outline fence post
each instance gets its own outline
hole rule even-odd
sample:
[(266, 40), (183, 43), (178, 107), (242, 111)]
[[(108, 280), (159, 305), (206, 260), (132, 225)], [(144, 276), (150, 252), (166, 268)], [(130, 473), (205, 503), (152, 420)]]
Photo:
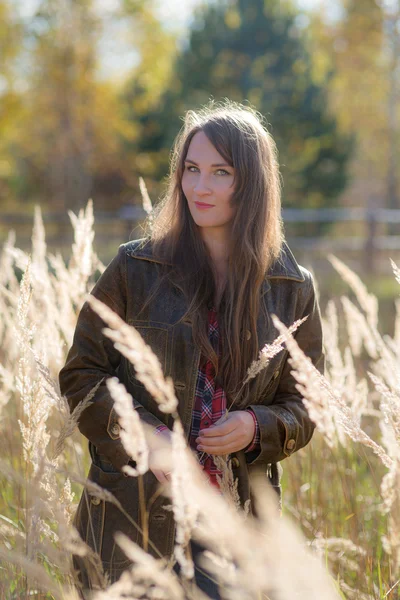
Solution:
[(367, 273), (372, 274), (375, 272), (376, 262), (376, 254), (375, 237), (377, 232), (377, 228), (376, 209), (368, 208), (366, 212), (366, 239), (364, 253), (364, 268)]

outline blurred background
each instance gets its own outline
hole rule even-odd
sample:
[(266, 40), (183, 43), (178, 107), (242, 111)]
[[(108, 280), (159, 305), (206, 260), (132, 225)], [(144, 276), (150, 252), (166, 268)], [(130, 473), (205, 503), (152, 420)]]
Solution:
[(95, 248), (103, 262), (108, 263), (122, 242), (141, 235), (140, 224), (144, 217), (138, 179), (142, 175), (154, 204), (164, 188), (170, 149), (185, 110), (199, 107), (211, 97), (252, 103), (266, 118), (278, 146), (283, 183), (283, 205), (287, 239), (299, 261), (315, 270), (323, 297), (340, 291), (341, 282), (327, 262), (326, 255), (333, 252), (356, 270), (386, 308), (382, 326), (392, 313), (394, 296), (398, 294), (388, 258), (400, 261), (400, 0), (219, 0), (0, 0), (0, 244), (14, 229), (18, 248), (29, 248), (35, 205), (40, 205), (46, 229), (48, 247), (69, 258), (73, 234), (67, 211), (77, 211), (93, 198), (95, 217)]

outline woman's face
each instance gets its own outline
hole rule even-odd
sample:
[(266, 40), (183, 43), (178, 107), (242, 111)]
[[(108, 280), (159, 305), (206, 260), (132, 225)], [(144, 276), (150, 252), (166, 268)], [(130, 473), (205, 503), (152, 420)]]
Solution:
[(182, 188), (188, 203), (189, 210), (195, 223), (204, 231), (211, 230), (214, 235), (218, 229), (225, 233), (235, 213), (235, 208), (230, 205), (230, 200), (234, 190), (233, 184), (235, 171), (233, 167), (228, 165), (209, 140), (203, 131), (199, 131), (193, 137), (188, 148), (182, 180)]

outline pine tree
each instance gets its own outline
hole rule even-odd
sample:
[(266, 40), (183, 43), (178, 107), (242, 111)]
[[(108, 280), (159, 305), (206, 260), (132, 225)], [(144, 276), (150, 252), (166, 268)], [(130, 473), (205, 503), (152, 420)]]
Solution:
[(186, 109), (199, 107), (213, 97), (216, 101), (225, 98), (242, 102), (249, 102), (266, 117), (278, 146), (284, 185), (283, 193), (285, 206), (332, 206), (346, 185), (346, 166), (351, 150), (351, 140), (346, 135), (338, 133), (334, 116), (327, 111), (325, 83), (313, 80), (313, 65), (304, 33), (297, 23), (295, 10), (290, 3), (273, 0), (230, 0), (224, 3), (212, 4), (199, 12), (192, 27), (188, 45), (178, 55), (169, 86), (155, 110), (149, 112), (142, 120), (143, 135), (137, 148), (138, 153), (147, 153), (154, 158), (153, 175), (160, 177), (166, 172), (168, 151), (181, 124), (180, 118)]

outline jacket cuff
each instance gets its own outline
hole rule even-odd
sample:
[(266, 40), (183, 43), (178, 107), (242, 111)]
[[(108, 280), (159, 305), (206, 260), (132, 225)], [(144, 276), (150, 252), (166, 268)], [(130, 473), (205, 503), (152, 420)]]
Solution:
[[(259, 425), (260, 433), (260, 437), (259, 452), (253, 451), (247, 455), (247, 460), (248, 464), (269, 463), (279, 462), (291, 454), (304, 444), (298, 444), (299, 430), (299, 422), (290, 410), (281, 406), (252, 405), (251, 408), (254, 413)], [(312, 431), (313, 426), (309, 425)]]
[(258, 422), (256, 417), (252, 409), (250, 408), (245, 410), (250, 413), (253, 419), (255, 427), (255, 430), (252, 442), (250, 444), (246, 449), (245, 447), (245, 452), (250, 452), (256, 450), (260, 450), (260, 430)]

